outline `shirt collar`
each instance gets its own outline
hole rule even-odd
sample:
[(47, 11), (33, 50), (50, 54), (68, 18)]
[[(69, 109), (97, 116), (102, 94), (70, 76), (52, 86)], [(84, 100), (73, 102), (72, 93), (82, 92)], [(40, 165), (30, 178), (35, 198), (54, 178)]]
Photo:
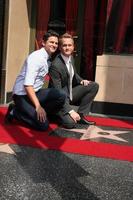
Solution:
[(68, 64), (71, 60), (71, 56), (68, 57), (64, 56), (61, 52), (61, 55), (65, 63)]
[(43, 46), (41, 49), (43, 53), (47, 60), (52, 57), (47, 53), (47, 52)]

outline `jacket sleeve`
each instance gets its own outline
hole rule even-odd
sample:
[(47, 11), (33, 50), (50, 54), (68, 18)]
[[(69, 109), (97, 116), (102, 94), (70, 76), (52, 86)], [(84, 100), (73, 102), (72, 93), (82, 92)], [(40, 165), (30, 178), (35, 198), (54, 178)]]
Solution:
[(77, 85), (81, 84), (79, 83), (84, 79), (81, 77), (80, 76), (77, 72), (75, 65), (75, 63), (73, 58), (72, 56), (72, 60), (74, 71), (74, 78), (73, 82), (74, 86)]
[(61, 78), (59, 73), (58, 70), (57, 71), (55, 66), (51, 66), (49, 70), (50, 80), (49, 86), (54, 88), (61, 89), (62, 89), (61, 82)]
[(77, 81), (77, 84), (81, 84), (79, 83), (83, 80), (76, 72), (75, 77)]

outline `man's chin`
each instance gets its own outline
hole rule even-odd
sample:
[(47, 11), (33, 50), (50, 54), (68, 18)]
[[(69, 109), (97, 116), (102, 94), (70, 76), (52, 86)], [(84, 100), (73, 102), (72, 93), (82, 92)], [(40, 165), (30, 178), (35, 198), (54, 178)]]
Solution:
[(51, 50), (51, 53), (55, 53), (57, 51), (55, 50)]
[(65, 56), (68, 57), (72, 55), (70, 53), (66, 53)]

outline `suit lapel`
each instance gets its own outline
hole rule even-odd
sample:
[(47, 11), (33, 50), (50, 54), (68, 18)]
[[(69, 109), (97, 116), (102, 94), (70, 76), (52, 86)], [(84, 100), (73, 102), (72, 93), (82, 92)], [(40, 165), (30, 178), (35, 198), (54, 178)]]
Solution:
[(72, 62), (74, 73), (75, 75), (76, 72), (76, 67), (75, 69), (74, 59), (72, 55), (72, 59), (71, 57), (72, 61)]
[(66, 65), (64, 60), (63, 59), (61, 55), (59, 55), (59, 57), (64, 68), (69, 78), (69, 73)]
[(59, 58), (62, 64), (63, 69), (64, 68), (68, 78), (67, 85), (67, 89), (69, 92), (70, 79), (69, 71), (68, 70), (66, 64), (61, 55), (59, 55)]

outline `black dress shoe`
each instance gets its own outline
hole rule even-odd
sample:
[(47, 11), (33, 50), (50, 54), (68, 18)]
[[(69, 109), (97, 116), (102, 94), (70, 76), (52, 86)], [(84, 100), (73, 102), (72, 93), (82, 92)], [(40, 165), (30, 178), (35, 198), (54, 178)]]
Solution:
[(79, 124), (90, 125), (94, 125), (97, 124), (93, 121), (89, 121), (83, 118), (81, 118), (78, 122)]
[(12, 113), (11, 115), (11, 112), (15, 106), (13, 103), (10, 103), (6, 114), (5, 117), (5, 122), (6, 124), (10, 124), (13, 120), (14, 117)]

